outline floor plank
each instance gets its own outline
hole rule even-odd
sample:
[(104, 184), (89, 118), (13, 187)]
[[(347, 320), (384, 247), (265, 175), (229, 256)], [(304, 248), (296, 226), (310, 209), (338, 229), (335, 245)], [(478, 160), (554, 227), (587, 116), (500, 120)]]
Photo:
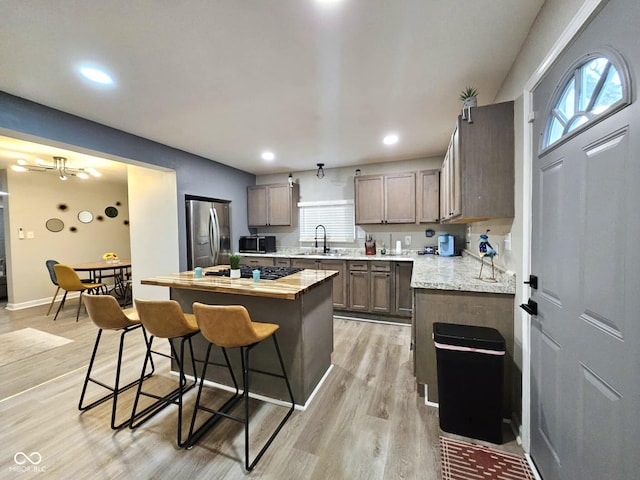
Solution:
[[(14, 461), (14, 454), (38, 452), (43, 459), (37, 467), (25, 463), (24, 468), (42, 468), (39, 478), (153, 479), (242, 479), (248, 477), (243, 468), (244, 440), (241, 425), (224, 420), (191, 450), (177, 449), (176, 444), (177, 411), (172, 407), (134, 431), (128, 429), (112, 432), (109, 427), (110, 407), (107, 403), (83, 414), (76, 409), (96, 330), (84, 312), (75, 322), (75, 308), (66, 307), (55, 322), (45, 315), (47, 305), (17, 312), (0, 311), (0, 333), (31, 327), (73, 340), (73, 342), (0, 368), (0, 412), (4, 427), (0, 432), (2, 478), (27, 478)], [(440, 479), (437, 409), (426, 406), (417, 392), (413, 371), (409, 327), (335, 319), (334, 367), (326, 382), (307, 410), (295, 412), (250, 476), (261, 479)], [(252, 430), (252, 448), (257, 451), (256, 443), (262, 441), (283, 412), (281, 408), (252, 401), (251, 414), (256, 426)], [(107, 331), (97, 366), (98, 374), (106, 381), (112, 377), (119, 335)], [(124, 363), (124, 375), (134, 379), (141, 367), (144, 349), (142, 341), (131, 334)], [(159, 388), (171, 387), (177, 378), (169, 372), (168, 362), (159, 361), (153, 386)], [(122, 395), (120, 406), (126, 411), (132, 406), (133, 389)], [(196, 389), (186, 395), (187, 412), (194, 405)], [(225, 394), (207, 388), (204, 394), (213, 401)], [(504, 450), (522, 453), (512, 440), (503, 446)]]

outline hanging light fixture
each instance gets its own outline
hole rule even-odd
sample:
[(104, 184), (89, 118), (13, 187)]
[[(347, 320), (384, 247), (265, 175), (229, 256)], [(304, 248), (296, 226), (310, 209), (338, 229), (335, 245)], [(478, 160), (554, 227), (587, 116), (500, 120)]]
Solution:
[(101, 175), (98, 171), (92, 168), (75, 168), (67, 166), (67, 160), (65, 157), (55, 156), (53, 157), (54, 163), (49, 165), (40, 159), (36, 159), (36, 165), (31, 165), (22, 159), (18, 160), (18, 164), (13, 166), (12, 169), (19, 172), (30, 171), (35, 171), (46, 172), (51, 171), (57, 173), (59, 176), (60, 180), (66, 180), (70, 176), (77, 177), (83, 179), (87, 179), (90, 175), (96, 177)]
[(325, 175), (323, 167), (324, 167), (324, 163), (317, 163), (317, 165), (318, 169), (316, 174), (317, 178), (321, 179), (324, 178)]

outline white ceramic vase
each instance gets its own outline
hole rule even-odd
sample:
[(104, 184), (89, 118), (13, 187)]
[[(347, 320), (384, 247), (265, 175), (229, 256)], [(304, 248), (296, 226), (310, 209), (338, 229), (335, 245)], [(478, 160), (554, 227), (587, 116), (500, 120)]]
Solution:
[(230, 269), (230, 278), (241, 278), (241, 270), (239, 269)]

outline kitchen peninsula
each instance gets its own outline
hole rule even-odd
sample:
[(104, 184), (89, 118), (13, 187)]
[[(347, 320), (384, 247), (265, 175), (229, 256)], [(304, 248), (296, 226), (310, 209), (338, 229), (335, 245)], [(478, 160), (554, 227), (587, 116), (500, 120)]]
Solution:
[[(193, 302), (221, 305), (242, 305), (246, 307), (253, 321), (278, 324), (280, 328), (277, 333), (278, 339), (296, 403), (304, 406), (316, 387), (330, 367), (333, 348), (333, 336), (332, 277), (339, 275), (337, 271), (308, 269), (274, 280), (233, 279), (205, 274), (226, 268), (226, 266), (204, 268), (203, 278), (195, 278), (193, 272), (169, 274), (142, 280), (142, 284), (170, 287), (170, 297), (177, 301), (185, 312), (191, 313)], [(281, 400), (287, 399), (286, 388), (267, 376), (255, 374), (252, 378), (252, 392)], [(277, 359), (271, 342), (257, 345), (252, 352), (253, 364), (257, 369), (276, 372)], [(207, 379), (217, 383), (230, 385), (229, 375), (225, 368), (211, 365), (207, 370)], [(204, 358), (207, 342), (200, 334), (193, 341), (196, 360)], [(233, 351), (231, 362), (238, 378), (242, 378), (239, 356)], [(219, 348), (213, 361), (221, 364), (225, 361)]]

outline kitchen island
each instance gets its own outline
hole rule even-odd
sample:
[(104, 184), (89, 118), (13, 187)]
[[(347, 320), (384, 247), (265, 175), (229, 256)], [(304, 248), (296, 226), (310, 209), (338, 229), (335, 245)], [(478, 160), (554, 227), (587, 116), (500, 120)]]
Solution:
[[(284, 362), (297, 405), (305, 405), (323, 377), (330, 368), (333, 340), (332, 278), (337, 275), (338, 271), (306, 269), (276, 280), (231, 279), (227, 277), (211, 276), (205, 273), (226, 268), (228, 266), (217, 266), (203, 269), (205, 274), (202, 278), (195, 278), (193, 272), (187, 272), (164, 275), (142, 280), (142, 284), (170, 287), (170, 297), (177, 301), (185, 312), (191, 313), (193, 302), (220, 305), (243, 305), (249, 311), (252, 321), (279, 324), (277, 335)], [(251, 381), (252, 393), (287, 401), (286, 388), (283, 383), (267, 376), (254, 374)], [(260, 343), (252, 352), (252, 366), (257, 369), (273, 372), (279, 372), (273, 341)], [(212, 365), (207, 370), (207, 380), (226, 385), (232, 385), (226, 368)], [(193, 340), (196, 360), (204, 358), (207, 342), (199, 333)], [(232, 367), (238, 378), (242, 378), (239, 354), (231, 351)], [(221, 349), (216, 349), (212, 355), (215, 363), (224, 364)]]

